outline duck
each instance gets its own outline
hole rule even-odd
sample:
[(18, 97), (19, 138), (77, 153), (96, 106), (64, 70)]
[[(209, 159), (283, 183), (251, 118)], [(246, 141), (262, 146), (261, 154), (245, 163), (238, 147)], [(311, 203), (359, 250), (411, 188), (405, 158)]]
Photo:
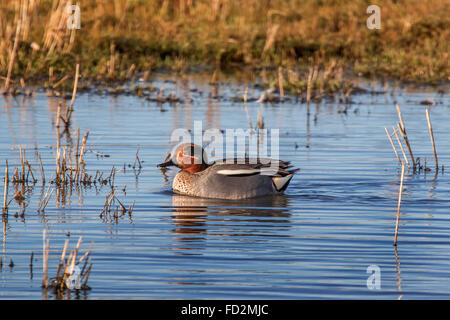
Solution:
[(209, 164), (205, 150), (201, 146), (191, 143), (183, 143), (174, 149), (174, 153), (168, 155), (165, 161), (156, 166), (163, 169), (173, 166), (181, 169), (174, 177), (172, 187), (174, 193), (195, 197), (231, 200), (239, 200), (266, 196), (283, 194), (293, 177), (300, 169), (292, 169), (290, 162), (265, 158), (246, 158), (223, 159)]

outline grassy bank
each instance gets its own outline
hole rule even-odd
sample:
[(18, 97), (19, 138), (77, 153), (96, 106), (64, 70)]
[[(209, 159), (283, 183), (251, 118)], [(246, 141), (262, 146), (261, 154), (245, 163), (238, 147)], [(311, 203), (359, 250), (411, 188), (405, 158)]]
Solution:
[(138, 72), (148, 76), (152, 69), (160, 67), (183, 71), (194, 65), (206, 65), (222, 69), (245, 66), (254, 67), (282, 67), (286, 70), (306, 70), (304, 76), (313, 65), (320, 65), (325, 70), (331, 66), (367, 76), (383, 76), (420, 83), (440, 83), (450, 80), (449, 55), (450, 24), (448, 15), (450, 1), (436, 0), (425, 1), (419, 0), (377, 1), (381, 11), (381, 30), (369, 30), (366, 26), (368, 1), (312, 0), (249, 0), (243, 1), (217, 0), (81, 0), (77, 2), (81, 10), (81, 29), (69, 30), (66, 23), (71, 14), (66, 12), (67, 1), (53, 0), (0, 0), (0, 74), (5, 80), (10, 73), (11, 83), (18, 85), (20, 80), (41, 78), (47, 81), (55, 81), (74, 73), (76, 63), (80, 63), (82, 78), (95, 80), (124, 79)]

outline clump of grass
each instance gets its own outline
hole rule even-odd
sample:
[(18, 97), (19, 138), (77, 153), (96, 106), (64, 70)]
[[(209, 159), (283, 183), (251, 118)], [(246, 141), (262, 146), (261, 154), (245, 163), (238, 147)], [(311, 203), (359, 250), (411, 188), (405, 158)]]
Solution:
[(400, 108), (396, 103), (396, 109), (398, 114), (399, 120), (397, 124), (397, 129), (394, 125), (392, 134), (385, 128), (386, 133), (393, 149), (401, 165), (403, 166), (403, 162), (400, 158), (397, 151), (395, 146), (392, 141), (391, 137), (393, 134), (396, 138), (398, 145), (399, 146), (408, 169), (411, 168), (410, 163), (403, 147), (403, 145), (399, 137), (399, 132), (402, 137), (405, 144), (408, 149), (413, 167), (413, 171), (415, 174), (416, 170), (417, 164), (412, 152), (411, 144), (410, 143), (408, 137), (406, 133), (406, 129)]
[[(43, 213), (55, 191), (56, 195), (57, 203), (65, 204), (67, 200), (67, 194), (70, 198), (74, 189), (82, 187), (101, 186), (109, 185), (114, 188), (114, 179), (117, 172), (114, 167), (109, 174), (105, 174), (97, 170), (94, 176), (87, 172), (84, 158), (87, 151), (95, 152), (87, 149), (87, 141), (89, 133), (86, 129), (80, 145), (79, 128), (76, 133), (77, 135), (77, 142), (75, 150), (71, 144), (65, 147), (61, 147), (59, 134), (57, 134), (58, 140), (55, 160), (56, 164), (55, 176), (50, 180), (44, 195), (46, 181), (45, 172), (40, 153), (36, 152), (41, 174), (42, 190), (41, 196), (38, 207), (38, 212)], [(24, 201), (27, 190), (33, 188), (39, 180), (39, 177), (35, 174), (37, 170), (33, 168), (26, 156), (26, 150), (19, 145), (19, 162), (16, 167), (11, 167), (7, 159), (5, 162), (5, 169), (2, 209), (2, 214), (7, 215), (10, 204), (14, 199), (22, 208), (22, 215), (27, 205)], [(140, 168), (142, 168), (141, 161), (138, 156), (139, 149), (136, 154), (136, 162)], [(13, 188), (13, 196), (9, 198), (9, 189), (10, 183)]]
[[(278, 69), (278, 81), (272, 81), (274, 87), (278, 87), (280, 95), (280, 100), (284, 100), (284, 91), (300, 96), (303, 102), (308, 104), (312, 101), (319, 102), (325, 99), (334, 100), (337, 94), (343, 96), (340, 101), (344, 103), (351, 102), (348, 96), (352, 93), (358, 93), (365, 90), (358, 87), (349, 79), (344, 79), (343, 72), (343, 66), (339, 64), (334, 60), (329, 63), (317, 58), (316, 62), (311, 66), (305, 70), (294, 66)], [(283, 76), (283, 69), (286, 76)]]
[(75, 247), (76, 248), (70, 251), (68, 258), (66, 258), (69, 239), (66, 240), (62, 252), (59, 264), (58, 264), (55, 278), (48, 278), (49, 240), (46, 235), (46, 229), (43, 232), (43, 276), (42, 287), (45, 289), (53, 289), (57, 295), (64, 295), (65, 292), (70, 292), (70, 290), (89, 290), (91, 289), (87, 284), (92, 267), (93, 266), (90, 256), (92, 249), (93, 242), (88, 250), (81, 256), (79, 256), (79, 251), (82, 240), (81, 235)]
[[(393, 125), (393, 131), (391, 134), (386, 127), (385, 129), (386, 133), (395, 154), (399, 162), (403, 167), (406, 162), (406, 164), (410, 170), (411, 166), (402, 143), (405, 144), (408, 150), (413, 169), (413, 173), (420, 173), (423, 169), (424, 173), (432, 170), (426, 166), (427, 163), (425, 158), (424, 164), (422, 165), (419, 157), (415, 159), (413, 155), (412, 149), (406, 131), (405, 123), (404, 123), (400, 107), (396, 103), (397, 114), (398, 112), (399, 121), (397, 124), (397, 128)], [(429, 108), (426, 108), (426, 114), (427, 124), (430, 136), (435, 164), (435, 176), (439, 171), (439, 167), (435, 143), (433, 131), (429, 112)], [(403, 156), (404, 162), (401, 159), (398, 152), (396, 147), (393, 142), (392, 136), (395, 136), (399, 147)], [(399, 132), (403, 139), (403, 143), (402, 141), (399, 136)], [(444, 166), (442, 166), (442, 173), (444, 170)]]
[(138, 144), (138, 146), (137, 149), (134, 163), (132, 167), (134, 169), (135, 169), (137, 165), (139, 170), (140, 169), (142, 168), (142, 165), (138, 155), (139, 153), (140, 148)]
[[(135, 205), (135, 201), (133, 201), (133, 204), (126, 208), (122, 202), (117, 198), (113, 187), (106, 197), (104, 207), (99, 216), (101, 218), (105, 221), (113, 221), (117, 223), (119, 218), (125, 215), (125, 213), (128, 213), (130, 219)], [(119, 204), (114, 207), (112, 206), (117, 202)], [(126, 188), (124, 187), (123, 191)]]

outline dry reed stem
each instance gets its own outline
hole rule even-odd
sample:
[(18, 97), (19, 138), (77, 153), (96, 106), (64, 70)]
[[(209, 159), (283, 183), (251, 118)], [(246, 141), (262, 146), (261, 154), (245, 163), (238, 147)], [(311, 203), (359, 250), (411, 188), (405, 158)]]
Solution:
[(22, 172), (22, 178), (24, 182), (25, 180), (25, 163), (26, 165), (25, 149), (22, 149), (22, 156), (21, 160)]
[(118, 202), (121, 208), (123, 214), (124, 213), (127, 211), (127, 210), (120, 200), (117, 198), (115, 198)]
[(42, 183), (44, 186), (45, 182), (45, 175), (42, 162), (40, 153), (38, 151), (38, 158), (40, 163), (40, 167), (42, 179)]
[(106, 213), (106, 209), (107, 210), (110, 199), (111, 193), (112, 195), (113, 190), (111, 190), (106, 197), (105, 204), (103, 209), (101, 213), (100, 212), (100, 217), (102, 217), (103, 213)]
[(75, 155), (74, 154), (75, 159), (74, 161), (76, 164), (76, 172), (78, 172), (78, 168), (79, 162), (78, 164), (79, 150), (80, 136), (80, 132), (78, 128), (76, 132), (77, 138), (77, 142), (76, 146)]
[(336, 60), (332, 60), (332, 61), (325, 72), (324, 73), (323, 77), (324, 81), (326, 81), (334, 68), (336, 65)]
[(77, 257), (79, 249), (80, 246), (82, 241), (82, 237), (80, 236), (75, 249), (74, 252), (71, 264), (70, 265), (70, 269), (73, 273), (73, 271)]
[(385, 130), (392, 147), (394, 151), (394, 152), (398, 159), (401, 164), (402, 162), (400, 156), (399, 156), (392, 139), (391, 136), (391, 135), (388, 131), (386, 127), (385, 126)]
[(66, 239), (63, 250), (61, 256), (60, 262), (57, 269), (56, 278), (57, 282), (59, 279), (59, 274), (61, 269), (64, 264), (64, 260), (66, 253), (69, 240), (70, 239)]
[[(15, 83), (18, 82), (13, 79), (10, 79), (10, 83)], [(0, 79), (5, 80), (8, 78), (4, 76), (0, 76)]]
[(51, 184), (50, 184), (47, 189), (46, 194), (45, 194), (43, 199), (47, 199), (46, 198), (50, 190), (51, 186)]
[(71, 76), (68, 74), (64, 76), (56, 83), (53, 85), (52, 83), (51, 86), (54, 90), (55, 89), (60, 85)]
[(56, 127), (58, 130), (60, 126), (61, 114), (61, 103), (58, 103), (57, 113), (56, 120)]
[[(70, 53), (71, 50), (73, 46), (75, 40), (75, 36), (77, 28), (71, 28), (70, 35), (69, 43), (66, 47), (64, 51), (66, 53)], [(76, 4), (79, 5), (79, 3)]]
[(134, 169), (136, 165), (136, 161), (137, 163), (138, 161), (139, 169), (143, 167), (142, 166), (139, 158), (138, 155), (140, 147), (138, 144), (137, 149), (137, 150), (134, 163), (133, 166)]
[(272, 47), (274, 43), (280, 26), (279, 24), (276, 24), (272, 26), (267, 30), (266, 40), (262, 53), (262, 57), (264, 57), (267, 51)]
[(83, 161), (84, 153), (89, 132), (90, 131), (86, 130), (85, 131), (83, 138), (81, 147), (79, 157), (79, 159), (80, 165)]
[(9, 206), (14, 199), (16, 199), (16, 197), (22, 196), (22, 194), (21, 190), (17, 190), (17, 192), (16, 190), (12, 197), (8, 202), (6, 206), (6, 207), (10, 207)]
[(110, 177), (109, 178), (111, 186), (114, 186), (114, 182), (116, 171), (114, 165), (111, 171)]
[(61, 178), (62, 178), (61, 180), (64, 186), (65, 181), (66, 163), (66, 148), (63, 149), (63, 154), (61, 166)]
[(41, 201), (39, 205), (39, 207), (38, 211), (41, 211), (42, 206), (46, 199), (50, 190), (51, 186), (51, 184), (50, 184), (47, 189), (46, 193)]
[(80, 151), (78, 158), (77, 169), (75, 178), (78, 183), (79, 181), (81, 166), (83, 162), (84, 151), (85, 149), (86, 143), (88, 136), (89, 133), (88, 130), (85, 130), (84, 136), (82, 142), (81, 148)]
[(405, 131), (405, 127), (402, 116), (401, 111), (398, 105), (399, 104), (396, 104), (396, 108), (398, 115), (401, 126), (402, 131)]
[(439, 170), (438, 161), (435, 144), (433, 131), (430, 118), (429, 112), (429, 108), (427, 107), (426, 109), (426, 113), (428, 125), (430, 136), (431, 141), (433, 149), (434, 159), (435, 160), (436, 172)]
[(10, 57), (9, 65), (8, 67), (7, 78), (6, 78), (4, 91), (7, 92), (9, 89), (9, 85), (12, 71), (16, 55), (18, 45), (19, 41), (19, 37), (21, 26), (21, 20), (19, 20), (17, 26), (16, 31), (15, 38), (12, 51)]
[[(406, 163), (407, 163), (408, 167), (409, 169), (410, 167), (410, 165), (408, 159), (406, 155), (400, 139), (397, 133), (397, 131), (395, 127), (393, 127), (394, 133), (396, 137), (397, 141), (399, 145), (403, 155)], [(400, 128), (400, 123), (399, 126)]]
[(19, 183), (20, 181), (19, 172), (17, 167), (16, 166), (13, 176), (13, 181), (11, 182), (15, 183)]
[(112, 204), (115, 199), (115, 192), (116, 191), (112, 190), (112, 193), (110, 198), (108, 202), (106, 211), (109, 213), (110, 213), (111, 207)]
[(111, 79), (114, 75), (115, 71), (115, 43), (113, 42), (111, 42), (110, 47), (110, 55), (109, 66), (108, 75)]
[(53, 67), (49, 67), (49, 86), (54, 88), (53, 85), (53, 71), (54, 71)]
[(22, 171), (21, 174), (22, 176), (21, 181), (24, 182), (25, 182), (25, 165), (24, 161), (25, 155), (24, 151), (21, 147), (20, 145), (19, 148), (20, 158)]
[[(56, 161), (56, 177), (55, 179), (57, 183), (59, 183), (61, 178), (61, 170), (60, 157), (61, 149), (60, 151), (60, 146), (59, 142), (57, 144)], [(59, 134), (58, 136), (58, 141), (59, 141)], [(58, 132), (60, 131), (58, 130), (57, 130)]]
[(70, 14), (66, 11), (67, 7), (67, 2), (60, 0), (55, 2), (54, 0), (50, 18), (47, 24), (46, 30), (43, 41), (43, 49), (47, 51), (47, 56), (51, 55), (59, 45), (59, 52), (69, 51), (63, 49), (64, 45), (69, 41), (63, 41), (68, 30), (64, 27)]
[(414, 170), (416, 169), (416, 165), (414, 157), (412, 151), (406, 131), (405, 124), (404, 124), (400, 108), (397, 103), (396, 106), (400, 122), (399, 127), (400, 134), (401, 134), (405, 141), (405, 143), (409, 151)]
[(397, 246), (397, 241), (399, 226), (400, 211), (401, 205), (403, 188), (404, 172), (405, 171), (404, 164), (402, 164), (402, 168), (400, 184), (399, 190), (398, 203), (396, 219), (395, 233), (394, 238), (394, 246)]
[(135, 200), (134, 200), (132, 205), (129, 207), (128, 212), (131, 217), (131, 215), (134, 209), (135, 204)]
[(80, 264), (84, 259), (85, 261), (81, 270), (82, 279), (83, 279), (85, 274), (86, 268), (87, 265), (90, 260), (90, 258), (89, 256), (92, 249), (93, 242), (92, 240), (91, 245), (89, 251), (84, 254), (82, 258), (81, 257), (78, 263)]
[(262, 116), (261, 115), (260, 109), (258, 109), (257, 114), (257, 127), (261, 130), (265, 129), (264, 128), (264, 121)]
[(87, 283), (90, 273), (91, 269), (93, 264), (90, 264), (85, 274), (82, 279), (83, 282), (82, 287), (85, 287)]
[(8, 161), (6, 160), (5, 174), (4, 181), (4, 192), (3, 207), (3, 211), (6, 211), (7, 209), (7, 203), (8, 187), (9, 183), (8, 170)]
[[(92, 241), (90, 245), (89, 250), (79, 259), (79, 263), (83, 262), (86, 259), (85, 265), (88, 260), (87, 258), (88, 258), (91, 252), (93, 247), (94, 241)], [(83, 267), (82, 272), (81, 271), (82, 275), (85, 268)]]
[[(70, 105), (70, 110), (73, 110), (73, 106), (74, 104), (77, 91), (78, 84), (79, 78), (79, 64), (77, 64), (76, 67), (76, 72), (75, 76), (74, 85), (71, 102)], [(70, 120), (70, 117), (65, 119), (68, 121)]]
[(280, 65), (278, 68), (278, 80), (280, 93), (280, 97), (283, 102), (284, 99), (284, 94), (283, 81), (282, 68)]
[(27, 160), (25, 163), (26, 164), (28, 168), (27, 179), (26, 179), (28, 182), (28, 174), (31, 174), (33, 181), (33, 183), (37, 181), (34, 176), (33, 171), (33, 169)]
[(62, 290), (64, 287), (65, 280), (68, 274), (67, 272), (68, 272), (69, 265), (72, 259), (74, 253), (72, 250), (68, 259), (68, 263), (65, 266), (62, 279), (61, 280), (61, 284), (60, 286)]
[(210, 84), (216, 84), (217, 80), (217, 68), (213, 73), (210, 80)]
[(253, 128), (252, 123), (250, 118), (248, 109), (247, 105), (247, 101), (248, 87), (246, 87), (244, 93), (243, 97), (244, 101), (244, 106), (246, 113), (247, 118), (250, 128), (251, 131)]
[(46, 229), (44, 229), (43, 232), (43, 281), (42, 286), (45, 288), (47, 288), (48, 284), (48, 278), (47, 274), (48, 268), (48, 252), (47, 248), (48, 244), (48, 240), (46, 238)]
[(132, 64), (128, 71), (126, 75), (126, 79), (129, 79), (133, 73), (136, 67), (135, 64)]
[(308, 105), (310, 103), (311, 93), (311, 84), (313, 73), (313, 68), (310, 68), (307, 80), (307, 86), (306, 101)]
[(42, 213), (45, 209), (55, 189), (52, 189), (52, 190), (46, 200), (42, 207), (41, 206), (40, 210)]

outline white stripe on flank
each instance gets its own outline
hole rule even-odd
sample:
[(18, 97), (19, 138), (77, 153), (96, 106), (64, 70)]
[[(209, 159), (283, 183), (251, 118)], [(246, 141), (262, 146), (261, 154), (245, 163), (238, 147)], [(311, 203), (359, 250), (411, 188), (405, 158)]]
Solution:
[(260, 169), (230, 169), (223, 169), (225, 170), (221, 170), (217, 171), (217, 174), (226, 175), (247, 175), (256, 173), (260, 173)]
[(261, 175), (276, 176), (281, 176), (278, 174), (279, 168), (278, 166), (274, 166), (274, 167), (261, 168), (260, 171), (261, 171)]

